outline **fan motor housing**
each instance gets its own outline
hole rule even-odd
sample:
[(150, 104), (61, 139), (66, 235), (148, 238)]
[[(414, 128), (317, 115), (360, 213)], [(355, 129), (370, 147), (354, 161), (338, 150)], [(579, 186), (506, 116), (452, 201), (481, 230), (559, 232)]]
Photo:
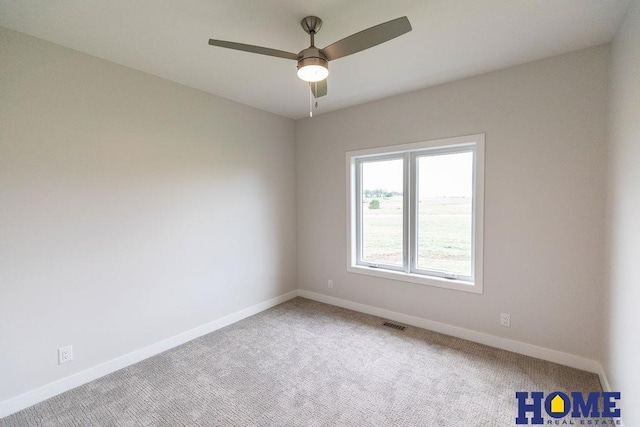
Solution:
[(310, 47), (305, 49), (299, 53), (299, 56), (297, 68), (299, 69), (305, 66), (310, 65), (319, 65), (324, 67), (328, 69), (328, 61), (326, 57), (321, 50), (315, 47)]

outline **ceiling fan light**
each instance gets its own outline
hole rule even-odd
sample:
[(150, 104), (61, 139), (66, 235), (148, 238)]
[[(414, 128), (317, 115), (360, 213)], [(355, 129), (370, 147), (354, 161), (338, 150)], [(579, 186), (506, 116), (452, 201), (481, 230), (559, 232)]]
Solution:
[(316, 57), (304, 58), (299, 61), (297, 74), (300, 79), (307, 82), (317, 82), (326, 79), (329, 73), (328, 68), (328, 63), (325, 59)]
[(318, 65), (308, 65), (298, 69), (297, 73), (298, 77), (303, 80), (309, 82), (317, 82), (325, 79), (328, 75), (328, 69), (322, 66)]

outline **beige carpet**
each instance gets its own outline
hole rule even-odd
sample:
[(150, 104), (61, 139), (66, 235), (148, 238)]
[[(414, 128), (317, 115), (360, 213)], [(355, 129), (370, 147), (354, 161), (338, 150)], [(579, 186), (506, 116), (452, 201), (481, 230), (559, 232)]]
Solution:
[(288, 302), (58, 396), (0, 420), (0, 426), (106, 425), (315, 426), (514, 426), (517, 413), (516, 391), (600, 391), (601, 387), (596, 375), (412, 327), (402, 331), (383, 326), (383, 319), (299, 298)]

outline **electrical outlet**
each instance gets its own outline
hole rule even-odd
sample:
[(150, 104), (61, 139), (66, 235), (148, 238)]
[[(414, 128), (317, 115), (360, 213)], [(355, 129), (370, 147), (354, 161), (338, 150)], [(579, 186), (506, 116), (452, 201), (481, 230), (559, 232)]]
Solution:
[(333, 289), (334, 284), (332, 279), (329, 279), (327, 283), (327, 285), (329, 289)]
[(501, 313), (500, 316), (500, 325), (506, 327), (510, 327), (510, 314), (506, 313)]
[(69, 346), (63, 347), (58, 349), (58, 358), (59, 364), (62, 364), (73, 360), (73, 352), (72, 347), (70, 344)]

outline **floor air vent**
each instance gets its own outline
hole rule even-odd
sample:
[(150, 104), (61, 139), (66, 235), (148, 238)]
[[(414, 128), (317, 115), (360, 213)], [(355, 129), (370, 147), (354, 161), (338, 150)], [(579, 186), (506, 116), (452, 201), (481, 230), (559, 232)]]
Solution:
[(396, 324), (388, 322), (384, 322), (383, 325), (384, 326), (394, 329), (401, 330), (405, 330), (406, 328), (407, 327)]

